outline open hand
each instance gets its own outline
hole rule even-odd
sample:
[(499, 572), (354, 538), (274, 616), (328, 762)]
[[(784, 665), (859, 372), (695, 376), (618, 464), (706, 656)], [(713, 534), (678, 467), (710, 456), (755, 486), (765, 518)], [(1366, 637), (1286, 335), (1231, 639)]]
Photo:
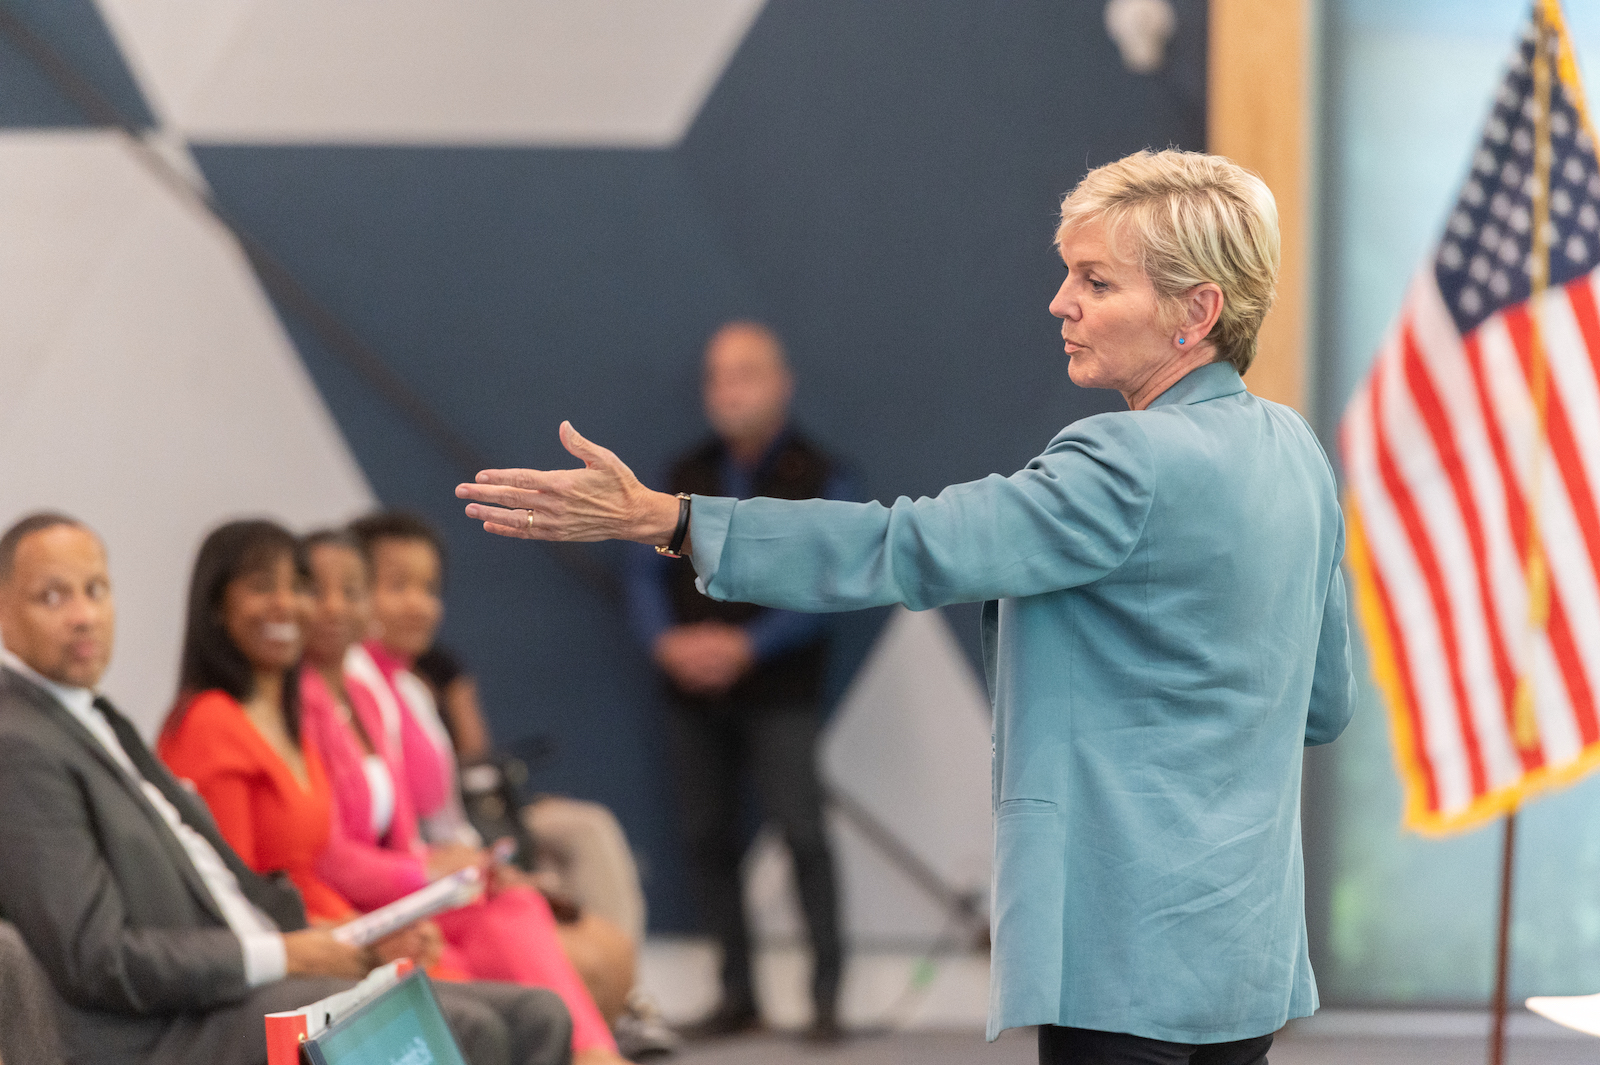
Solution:
[(582, 469), (543, 471), (527, 469), (487, 470), (477, 474), (475, 482), (457, 485), (457, 498), (475, 501), (464, 508), (468, 517), (482, 521), (486, 532), (517, 538), (583, 542), (617, 539), (656, 544), (668, 544), (676, 527), (679, 503), (673, 496), (648, 490), (614, 453), (581, 437), (569, 422), (563, 421), (558, 432), (563, 446), (585, 464)]

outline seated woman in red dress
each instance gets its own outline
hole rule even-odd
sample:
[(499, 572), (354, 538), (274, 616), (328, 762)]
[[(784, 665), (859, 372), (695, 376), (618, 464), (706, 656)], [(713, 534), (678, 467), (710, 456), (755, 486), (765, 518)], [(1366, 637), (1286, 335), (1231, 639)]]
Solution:
[[(363, 819), (344, 816), (336, 793), (351, 790), (349, 737), (357, 734), (339, 719), (349, 700), (336, 700), (312, 670), (297, 670), (306, 633), (322, 610), (312, 605), (291, 534), (268, 522), (224, 525), (202, 545), (190, 598), (178, 709), (168, 719), (158, 749), (177, 775), (190, 779), (211, 807), (222, 833), (254, 869), (286, 871), (306, 896), (308, 911), (332, 922), (353, 916), (350, 888), (362, 909), (379, 906), (463, 866), (461, 854), (430, 855), (417, 841), (402, 799), (393, 787), (387, 803), (372, 782), (391, 772), (371, 738), (383, 730), (368, 731), (368, 749), (354, 751), (355, 772), (368, 796)], [(600, 1013), (562, 952), (550, 911), (542, 896), (522, 886), (502, 886), (499, 872), (491, 870), (491, 890), (480, 902), (440, 916), (445, 943), (441, 956), (448, 973), (479, 979), (501, 979), (548, 988), (561, 996), (573, 1017), (575, 1061), (587, 1065), (622, 1061)], [(388, 824), (376, 832), (379, 813)]]
[[(355, 917), (359, 911), (315, 873), (316, 862), (331, 842), (333, 799), (317, 747), (301, 743), (299, 702), (292, 671), (300, 655), (300, 623), (306, 608), (293, 565), (294, 540), (287, 531), (267, 522), (239, 522), (216, 530), (201, 549), (191, 590), (178, 706), (163, 729), (158, 752), (177, 775), (193, 784), (207, 802), (225, 838), (251, 868), (263, 872), (284, 871), (301, 892), (310, 922), (327, 927)], [(422, 922), (378, 945), (380, 958), (409, 956), (428, 966), (438, 962), (443, 941), (432, 922)]]

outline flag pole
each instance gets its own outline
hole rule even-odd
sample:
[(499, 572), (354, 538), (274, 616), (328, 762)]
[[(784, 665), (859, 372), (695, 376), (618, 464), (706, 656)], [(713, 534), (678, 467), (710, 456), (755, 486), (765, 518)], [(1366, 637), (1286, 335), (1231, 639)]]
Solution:
[(1492, 1018), (1488, 1055), (1488, 1065), (1505, 1065), (1505, 1028), (1507, 1009), (1510, 938), (1515, 841), (1517, 810), (1513, 809), (1503, 818), (1503, 834), (1496, 956), (1495, 982), (1491, 1006)]
[[(1513, 699), (1513, 735), (1519, 748), (1525, 750), (1537, 745), (1539, 732), (1533, 691), (1532, 638), (1547, 627), (1549, 608), (1549, 575), (1539, 516), (1542, 465), (1550, 387), (1547, 355), (1538, 328), (1534, 329), (1528, 381), (1534, 409), (1534, 443), (1528, 507), (1527, 547), (1524, 566), (1529, 605), (1526, 652), (1523, 659), (1524, 672)], [(1550, 213), (1550, 177), (1553, 158), (1550, 122), (1554, 64), (1550, 51), (1553, 27), (1560, 25), (1559, 0), (1536, 0), (1534, 7), (1534, 37), (1532, 72), (1535, 104), (1530, 272), (1532, 320), (1537, 323), (1537, 303), (1548, 287), (1550, 250), (1547, 230)], [(1513, 806), (1504, 817), (1496, 948), (1496, 961), (1488, 1055), (1489, 1065), (1504, 1065), (1517, 808)]]

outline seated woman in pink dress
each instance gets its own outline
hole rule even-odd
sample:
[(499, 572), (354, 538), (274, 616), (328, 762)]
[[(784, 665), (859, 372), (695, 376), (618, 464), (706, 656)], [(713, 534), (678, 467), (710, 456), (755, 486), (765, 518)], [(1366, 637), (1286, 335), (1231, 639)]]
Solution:
[(564, 951), (550, 907), (542, 895), (525, 882), (519, 872), (492, 862), (482, 850), (460, 841), (430, 846), (421, 841), (408, 788), (404, 786), (395, 723), (368, 685), (345, 671), (346, 654), (367, 626), (368, 579), (364, 560), (356, 544), (338, 533), (319, 533), (305, 539), (302, 556), (310, 574), (313, 594), (300, 687), (304, 734), (320, 749), (333, 795), (340, 848), (325, 851), (317, 867), (318, 875), (362, 909), (373, 909), (469, 864), (481, 864), (490, 870), (491, 888), (478, 902), (438, 917), (448, 949), (445, 960), (462, 966), (472, 978), (510, 981), (549, 988), (561, 996), (573, 1018), (575, 1060), (583, 1063), (622, 1062), (604, 1017)]
[[(463, 724), (458, 718), (447, 728), (431, 688), (413, 671), (413, 662), (433, 644), (444, 610), (441, 590), (444, 567), (442, 543), (430, 526), (411, 514), (390, 511), (372, 514), (355, 522), (350, 530), (362, 547), (371, 580), (369, 601), (374, 637), (352, 647), (345, 661), (346, 676), (371, 691), (401, 757), (401, 790), (407, 791), (421, 837), (438, 849), (481, 848), (484, 842), (466, 817), (459, 797), (456, 752), (451, 730)], [(540, 884), (577, 906), (561, 913), (559, 933), (567, 952), (608, 1021), (624, 1023), (632, 1046), (644, 1051), (673, 1047), (676, 1038), (660, 1030), (647, 999), (634, 995), (637, 943), (643, 932), (643, 897), (622, 830), (604, 807), (563, 797), (542, 797), (531, 808), (548, 816), (534, 822), (542, 858), (563, 852), (568, 861), (539, 869)], [(633, 907), (609, 905), (632, 895)], [(565, 876), (552, 876), (553, 868), (564, 867)]]

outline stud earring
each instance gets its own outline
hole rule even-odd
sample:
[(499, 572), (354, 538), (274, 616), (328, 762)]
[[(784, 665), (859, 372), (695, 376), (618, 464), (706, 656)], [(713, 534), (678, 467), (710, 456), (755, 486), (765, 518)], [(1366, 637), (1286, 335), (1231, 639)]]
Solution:
[(1177, 342), (1180, 346), (1185, 344), (1185, 338), (1179, 337)]

